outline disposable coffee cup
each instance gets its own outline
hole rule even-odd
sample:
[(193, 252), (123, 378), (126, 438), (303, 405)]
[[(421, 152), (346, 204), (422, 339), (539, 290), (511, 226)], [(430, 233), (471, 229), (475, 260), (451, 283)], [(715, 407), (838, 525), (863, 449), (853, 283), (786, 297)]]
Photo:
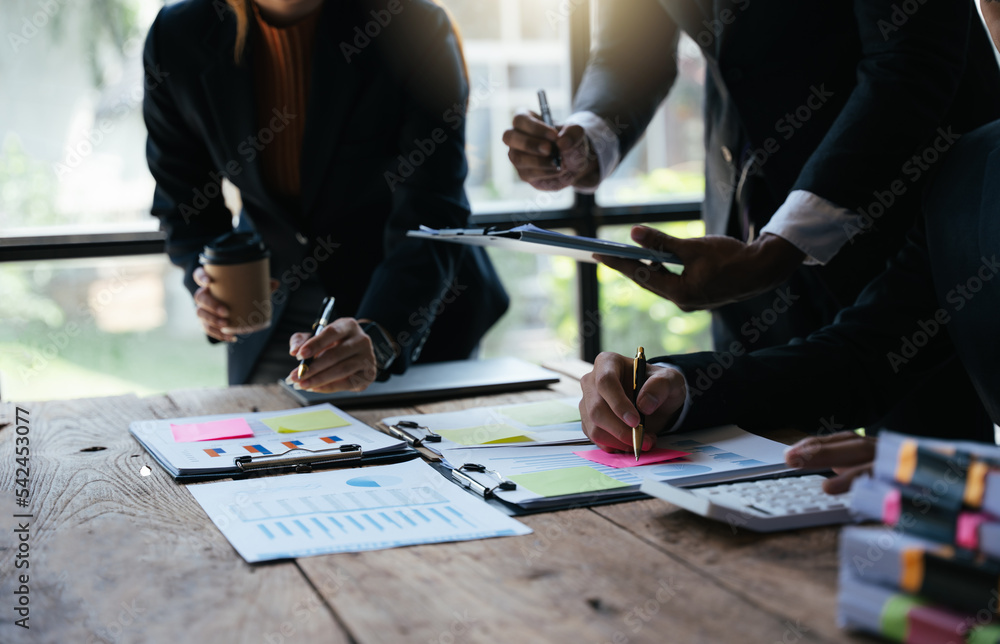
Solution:
[(271, 305), (269, 251), (256, 233), (234, 231), (218, 238), (206, 246), (200, 256), (201, 265), (212, 281), (208, 286), (210, 294), (228, 308), (230, 325), (226, 332), (245, 334), (262, 330), (270, 327), (272, 312)]

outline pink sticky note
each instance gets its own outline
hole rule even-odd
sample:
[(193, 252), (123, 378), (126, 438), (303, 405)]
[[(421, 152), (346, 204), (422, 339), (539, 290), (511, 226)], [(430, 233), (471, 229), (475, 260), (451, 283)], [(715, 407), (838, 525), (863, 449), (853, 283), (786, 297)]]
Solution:
[(641, 453), (640, 457), (637, 462), (633, 454), (613, 453), (608, 453), (598, 448), (589, 450), (575, 451), (574, 454), (596, 463), (616, 468), (623, 468), (654, 464), (671, 460), (691, 454), (686, 452), (662, 448), (655, 448), (649, 451)]
[(244, 418), (235, 418), (223, 420), (188, 424), (171, 424), (171, 429), (175, 442), (190, 442), (236, 438), (253, 437), (253, 432)]
[(888, 492), (883, 500), (883, 522), (891, 526), (895, 525), (899, 520), (901, 513), (901, 492), (897, 489), (893, 489)]

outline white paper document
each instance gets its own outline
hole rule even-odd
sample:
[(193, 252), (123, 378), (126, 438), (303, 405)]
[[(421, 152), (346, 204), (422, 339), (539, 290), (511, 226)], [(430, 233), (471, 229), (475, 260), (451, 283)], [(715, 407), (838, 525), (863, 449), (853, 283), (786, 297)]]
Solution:
[[(687, 452), (687, 456), (656, 464), (623, 468), (611, 467), (590, 461), (574, 453), (581, 446), (499, 447), (489, 450), (464, 448), (443, 450), (443, 457), (450, 466), (457, 468), (467, 464), (479, 465), (517, 483), (517, 488), (512, 490), (497, 490), (496, 495), (502, 500), (528, 508), (540, 509), (586, 498), (593, 501), (636, 493), (644, 479), (668, 481), (681, 486), (727, 481), (774, 474), (792, 470), (784, 462), (785, 445), (749, 433), (732, 425), (690, 432), (660, 436), (657, 447)], [(490, 483), (487, 477), (473, 476), (485, 484)], [(556, 490), (572, 490), (567, 494), (558, 494)]]
[(531, 529), (465, 492), (420, 460), (397, 464), (195, 485), (187, 487), (215, 524), (244, 559), (250, 563), (323, 554), (383, 549), (412, 545), (530, 534)]
[[(386, 435), (365, 424), (329, 403), (298, 409), (237, 414), (221, 414), (171, 419), (134, 421), (128, 431), (173, 475), (218, 475), (238, 472), (233, 459), (240, 456), (272, 456), (304, 454), (306, 449), (316, 453), (337, 449), (340, 445), (357, 444), (368, 455), (390, 452), (404, 448), (404, 442)], [(210, 424), (227, 420), (244, 420), (252, 434), (247, 436), (178, 442), (172, 431), (177, 427), (192, 427), (199, 424)]]
[(590, 442), (582, 430), (578, 406), (579, 398), (565, 398), (502, 406), (473, 408), (459, 411), (389, 417), (380, 421), (387, 426), (406, 420), (415, 422), (426, 430), (415, 430), (410, 433), (419, 437), (425, 435), (425, 431), (437, 433), (442, 439), (438, 442), (425, 442), (423, 446), (439, 454), (454, 448), (491, 448), (519, 446), (572, 445), (584, 445)]

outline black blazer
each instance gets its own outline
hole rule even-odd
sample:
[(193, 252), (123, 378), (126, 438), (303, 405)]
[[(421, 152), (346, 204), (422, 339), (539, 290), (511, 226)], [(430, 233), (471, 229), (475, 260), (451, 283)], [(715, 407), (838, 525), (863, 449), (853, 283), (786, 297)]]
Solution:
[[(980, 406), (994, 423), (1000, 423), (1000, 267), (1000, 120), (963, 136), (926, 193), (923, 219), (912, 229), (907, 242), (881, 275), (869, 284), (852, 307), (842, 310), (834, 323), (804, 339), (737, 357), (714, 352), (656, 358), (677, 364), (687, 379), (693, 403), (683, 428), (690, 429), (734, 422), (751, 430), (793, 426), (809, 431), (864, 426), (880, 418), (927, 376), (950, 361), (959, 361), (980, 399), (970, 404)], [(968, 428), (945, 422), (938, 427), (941, 436), (964, 437), (993, 442), (992, 427), (987, 435), (967, 435)], [(966, 402), (944, 397), (938, 402), (945, 415), (961, 413)]]
[[(464, 127), (468, 89), (454, 33), (445, 12), (428, 0), (410, 0), (373, 39), (357, 38), (373, 20), (368, 0), (326, 1), (317, 28), (301, 161), (301, 198), (290, 205), (265, 188), (252, 138), (258, 135), (253, 86), (253, 39), (249, 37), (242, 65), (233, 62), (236, 19), (221, 1), (189, 0), (163, 8), (149, 31), (144, 55), (148, 84), (143, 107), (148, 132), (147, 157), (156, 185), (152, 213), (161, 220), (171, 260), (184, 269), (187, 288), (196, 290), (192, 275), (204, 244), (233, 228), (218, 185), (225, 176), (241, 190), (243, 205), (239, 227), (257, 229), (272, 252), (272, 276), (282, 283), (273, 299), (275, 320), (279, 319), (289, 292), (298, 288), (301, 273), (315, 271), (328, 294), (336, 296), (337, 315), (374, 319), (404, 348), (392, 371), (402, 372), (411, 362), (466, 358), (508, 305), (507, 296), (483, 250), (405, 238), (405, 232), (422, 224), (437, 227), (464, 227), (470, 211), (463, 187), (466, 174)], [(230, 346), (229, 383), (245, 382), (276, 324), (269, 330), (246, 336)]]
[[(905, 232), (911, 226), (929, 168), (908, 161), (936, 141), (938, 128), (961, 134), (1000, 117), (1000, 76), (989, 38), (970, 0), (925, 0), (912, 15), (901, 13), (899, 0), (856, 0), (852, 2), (802, 2), (795, 0), (605, 0), (598, 15), (599, 39), (574, 102), (574, 111), (590, 110), (606, 118), (617, 132), (623, 156), (636, 144), (677, 75), (676, 46), (682, 30), (698, 43), (707, 63), (705, 94), (706, 192), (702, 209), (708, 234), (735, 234), (740, 228), (733, 215), (741, 153), (746, 148), (759, 154), (745, 200), (758, 231), (793, 189), (807, 190), (844, 208), (878, 214), (873, 231), (854, 237), (827, 266), (815, 268), (841, 305), (848, 305), (902, 243)], [(887, 192), (896, 180), (902, 182), (906, 192), (883, 214), (876, 193)], [(950, 147), (954, 140), (945, 140), (940, 147)]]

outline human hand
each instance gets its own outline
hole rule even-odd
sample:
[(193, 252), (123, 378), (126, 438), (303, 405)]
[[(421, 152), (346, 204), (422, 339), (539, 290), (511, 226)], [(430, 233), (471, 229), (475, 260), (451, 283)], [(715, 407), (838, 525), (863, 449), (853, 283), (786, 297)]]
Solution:
[[(199, 287), (194, 294), (194, 299), (197, 309), (197, 314), (203, 327), (204, 332), (211, 337), (226, 342), (236, 342), (237, 338), (229, 318), (230, 312), (227, 306), (212, 295), (210, 289), (210, 285), (213, 281), (203, 267), (198, 266), (193, 273), (193, 279)], [(281, 285), (278, 280), (271, 278), (270, 283), (270, 289), (272, 293)]]
[(211, 295), (209, 288), (212, 280), (206, 272), (203, 267), (199, 266), (194, 270), (193, 279), (199, 287), (194, 294), (194, 299), (197, 309), (197, 313), (204, 331), (208, 336), (224, 342), (236, 342), (236, 337), (232, 332), (228, 307)]
[(635, 226), (632, 230), (632, 239), (643, 247), (673, 253), (684, 263), (683, 272), (678, 275), (656, 265), (652, 267), (638, 261), (599, 255), (594, 257), (606, 265), (621, 272), (643, 287), (673, 302), (683, 311), (710, 309), (749, 298), (773, 289), (788, 278), (805, 257), (804, 253), (784, 239), (775, 235), (766, 234), (749, 244), (727, 236), (708, 236), (691, 239), (679, 239), (645, 226)]
[[(539, 190), (554, 191), (570, 186), (595, 187), (599, 181), (600, 171), (596, 155), (592, 153), (590, 143), (582, 127), (577, 125), (550, 127), (535, 113), (521, 110), (514, 118), (512, 128), (504, 132), (503, 141), (509, 148), (508, 156), (518, 173), (520, 178)], [(562, 163), (561, 167), (557, 167), (553, 154), (555, 150), (559, 151)]]
[(579, 406), (584, 433), (599, 447), (608, 452), (617, 451), (632, 452), (632, 428), (638, 424), (640, 410), (645, 416), (642, 450), (647, 451), (654, 447), (657, 433), (668, 426), (681, 409), (686, 398), (686, 390), (683, 375), (675, 368), (646, 363), (647, 380), (638, 394), (638, 410), (632, 402), (632, 379), (633, 359), (610, 352), (602, 352), (595, 361), (594, 369), (580, 380), (584, 393)]
[(286, 379), (287, 383), (296, 385), (301, 389), (322, 393), (331, 393), (339, 391), (362, 391), (376, 379), (377, 365), (371, 338), (364, 332), (356, 319), (344, 317), (333, 321), (314, 336), (303, 332), (293, 334), (290, 339), (290, 354), (300, 360), (311, 357), (312, 361), (302, 380), (298, 379), (297, 368), (292, 371)]
[(823, 436), (814, 436), (803, 439), (785, 451), (785, 461), (790, 467), (815, 469), (830, 468), (838, 475), (823, 482), (823, 490), (829, 494), (840, 494), (848, 491), (854, 479), (863, 474), (871, 472), (875, 455), (876, 439), (861, 436), (851, 431), (845, 431)]

